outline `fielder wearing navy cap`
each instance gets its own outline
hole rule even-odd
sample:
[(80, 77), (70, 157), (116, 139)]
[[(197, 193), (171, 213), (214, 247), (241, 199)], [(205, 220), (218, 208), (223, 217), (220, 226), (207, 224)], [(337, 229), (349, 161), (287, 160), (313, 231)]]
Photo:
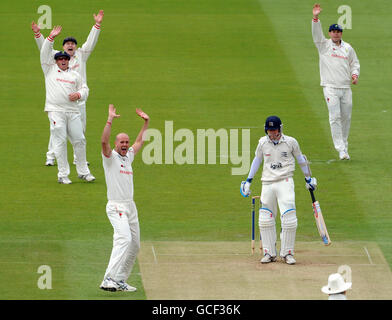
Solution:
[(75, 43), (76, 46), (77, 44), (77, 40), (75, 38), (71, 37), (68, 37), (64, 39), (63, 42), (63, 47), (65, 43), (70, 41)]
[(56, 53), (54, 57), (55, 60), (59, 59), (60, 57), (64, 57), (68, 60), (70, 60), (70, 55), (66, 52), (60, 51)]
[(332, 24), (329, 28), (329, 32), (334, 31), (332, 30), (336, 30), (342, 32), (343, 32), (343, 31), (342, 27), (338, 24)]

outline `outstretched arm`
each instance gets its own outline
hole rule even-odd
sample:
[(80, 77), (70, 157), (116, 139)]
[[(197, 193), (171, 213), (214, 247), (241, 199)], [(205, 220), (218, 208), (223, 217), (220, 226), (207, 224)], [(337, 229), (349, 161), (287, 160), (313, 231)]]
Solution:
[(86, 41), (79, 50), (83, 53), (82, 58), (86, 61), (91, 53), (94, 49), (98, 40), (99, 35), (100, 33), (101, 25), (104, 15), (104, 11), (100, 10), (98, 14), (93, 14), (95, 22), (95, 24), (92, 28)]
[(41, 66), (45, 74), (47, 73), (54, 62), (54, 56), (52, 51), (53, 47), (54, 38), (61, 33), (62, 27), (60, 26), (55, 26), (51, 32), (47, 39), (45, 39), (40, 53)]
[(40, 32), (40, 27), (33, 21), (31, 26), (34, 33), (34, 35), (38, 49), (41, 50), (44, 40), (44, 38), (42, 34)]
[(106, 157), (110, 157), (112, 151), (110, 145), (109, 138), (110, 140), (111, 131), (111, 127), (113, 119), (120, 117), (120, 115), (117, 115), (113, 104), (109, 104), (108, 119), (104, 128), (101, 139), (102, 148), (102, 152)]
[(319, 19), (318, 21), (318, 16), (322, 9), (321, 8), (319, 4), (315, 4), (313, 8), (312, 30), (312, 35), (313, 41), (319, 52), (322, 53), (327, 49), (327, 45), (328, 41), (325, 37), (323, 33), (321, 23)]
[(135, 154), (140, 150), (144, 142), (143, 139), (143, 135), (146, 130), (147, 130), (149, 123), (149, 116), (140, 109), (137, 108), (136, 111), (137, 114), (145, 121), (143, 126), (138, 135), (133, 145), (132, 146), (134, 153)]

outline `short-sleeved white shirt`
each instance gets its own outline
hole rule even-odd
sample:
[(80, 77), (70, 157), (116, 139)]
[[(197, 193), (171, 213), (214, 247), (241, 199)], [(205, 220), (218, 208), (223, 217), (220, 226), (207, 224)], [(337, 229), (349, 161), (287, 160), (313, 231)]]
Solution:
[(103, 166), (105, 174), (105, 178), (107, 186), (107, 197), (109, 201), (133, 201), (133, 176), (132, 163), (134, 159), (134, 153), (133, 148), (129, 148), (129, 149), (125, 157), (122, 156), (114, 150), (112, 150), (110, 157), (106, 157), (103, 153), (102, 155), (103, 161)]
[(270, 183), (288, 178), (293, 176), (295, 168), (295, 161), (296, 157), (302, 154), (298, 143), (296, 139), (282, 134), (281, 138), (277, 144), (273, 143), (268, 136), (263, 136), (259, 141), (255, 154), (255, 156), (263, 160), (263, 168), (261, 180), (265, 183)]

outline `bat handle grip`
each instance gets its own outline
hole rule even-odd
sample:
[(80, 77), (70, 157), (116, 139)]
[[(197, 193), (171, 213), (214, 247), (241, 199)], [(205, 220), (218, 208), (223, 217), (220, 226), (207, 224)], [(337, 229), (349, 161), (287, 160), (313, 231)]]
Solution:
[(309, 190), (312, 200), (313, 203), (316, 201), (313, 191), (314, 190), (309, 189)]

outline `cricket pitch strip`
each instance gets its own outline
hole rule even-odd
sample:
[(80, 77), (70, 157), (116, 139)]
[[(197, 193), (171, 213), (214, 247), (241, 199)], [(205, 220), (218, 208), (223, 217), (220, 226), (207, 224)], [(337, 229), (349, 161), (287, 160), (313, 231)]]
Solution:
[(339, 272), (352, 281), (352, 289), (347, 292), (348, 300), (392, 299), (392, 275), (389, 266), (377, 244), (373, 242), (335, 242), (330, 246), (326, 247), (320, 242), (296, 242), (296, 265), (288, 265), (281, 260), (268, 264), (260, 264), (261, 254), (257, 247), (255, 254), (251, 254), (249, 242), (221, 242), (165, 241), (144, 241), (141, 245), (141, 249), (138, 259), (147, 299), (152, 300), (199, 300), (288, 300), (292, 299), (307, 300), (327, 300), (328, 296), (321, 292), (321, 287), (327, 284), (329, 274)]

